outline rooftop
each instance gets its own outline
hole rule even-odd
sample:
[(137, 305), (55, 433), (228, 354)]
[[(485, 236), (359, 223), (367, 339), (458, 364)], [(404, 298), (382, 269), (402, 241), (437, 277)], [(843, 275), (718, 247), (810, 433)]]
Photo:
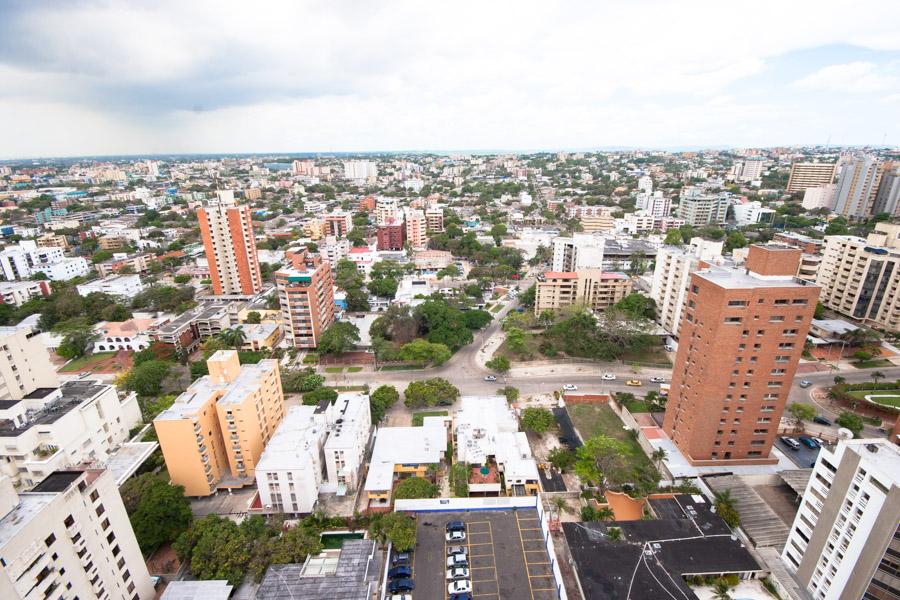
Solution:
[(57, 493), (65, 491), (71, 484), (83, 475), (84, 471), (55, 471), (42, 480), (39, 484), (32, 489), (30, 493)]
[(259, 471), (270, 471), (290, 468), (298, 470), (314, 464), (313, 453), (317, 454), (320, 440), (326, 433), (325, 421), (323, 417), (316, 417), (317, 409), (313, 406), (300, 405), (291, 407), (265, 448), (255, 468)]
[[(98, 382), (89, 380), (78, 380), (64, 383), (59, 389), (60, 397), (50, 400), (38, 410), (26, 412), (26, 422), (19, 426), (10, 420), (0, 420), (0, 437), (15, 437), (35, 426), (53, 424), (74, 409), (112, 386)], [(25, 397), (30, 400), (42, 399), (52, 394), (58, 388), (39, 388)]]
[(447, 445), (447, 431), (444, 426), (426, 426), (420, 427), (385, 427), (378, 430), (373, 450), (368, 473), (364, 487), (365, 491), (381, 491), (390, 490), (393, 482), (394, 466), (398, 464), (435, 464), (440, 462)]
[(169, 582), (162, 595), (160, 600), (228, 600), (233, 588), (226, 580), (211, 580), (207, 581), (173, 581)]
[(694, 272), (698, 276), (723, 288), (730, 289), (786, 288), (819, 287), (814, 284), (791, 276), (757, 276), (745, 268), (729, 267), (712, 267)]

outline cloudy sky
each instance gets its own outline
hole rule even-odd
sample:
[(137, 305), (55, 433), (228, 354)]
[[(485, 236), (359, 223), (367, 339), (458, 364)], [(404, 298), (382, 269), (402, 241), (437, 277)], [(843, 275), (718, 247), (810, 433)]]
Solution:
[(523, 150), (625, 146), (648, 147), (759, 146), (790, 144), (900, 144), (900, 1), (674, 1), (510, 2), (298, 1), (78, 1), (56, 2), (0, 0), (0, 157), (187, 152), (264, 152), (497, 149)]

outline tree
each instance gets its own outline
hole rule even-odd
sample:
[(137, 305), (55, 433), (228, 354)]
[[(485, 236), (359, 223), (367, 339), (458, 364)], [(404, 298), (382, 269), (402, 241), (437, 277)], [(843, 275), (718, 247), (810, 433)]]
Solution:
[(438, 343), (433, 343), (421, 338), (403, 345), (400, 349), (400, 356), (402, 360), (414, 362), (422, 364), (431, 364), (435, 366), (439, 366), (449, 360), (452, 354), (450, 350), (446, 345)]
[(371, 419), (374, 424), (378, 424), (382, 420), (388, 409), (396, 403), (399, 399), (399, 393), (394, 386), (388, 385), (382, 385), (375, 390), (370, 396), (370, 405)]
[(719, 577), (715, 582), (713, 586), (713, 593), (714, 591), (713, 600), (731, 600), (732, 598), (730, 593), (731, 587), (727, 581)]
[(611, 521), (615, 520), (615, 514), (612, 508), (608, 507), (604, 507), (597, 510), (595, 514), (595, 520)]
[(739, 231), (735, 231), (728, 234), (724, 247), (724, 252), (732, 252), (734, 249), (746, 247), (749, 243), (745, 235)]
[(740, 525), (740, 516), (736, 508), (730, 489), (726, 489), (718, 492), (714, 492), (714, 504), (717, 513), (730, 527), (735, 528)]
[(658, 447), (652, 452), (650, 457), (656, 468), (659, 469), (661, 464), (668, 456), (667, 452), (663, 447)]
[(561, 471), (566, 472), (574, 466), (576, 459), (575, 453), (569, 449), (561, 446), (555, 448), (548, 453), (548, 462)]
[(419, 408), (437, 405), (451, 405), (459, 396), (459, 390), (445, 379), (441, 378), (431, 378), (423, 381), (416, 381), (410, 382), (404, 392), (405, 398), (404, 402), (407, 407), (412, 408)]
[(400, 552), (404, 552), (414, 549), (416, 542), (416, 523), (414, 519), (405, 513), (392, 512), (383, 514), (377, 514), (372, 517), (369, 529), (370, 537), (382, 543), (390, 540), (394, 549)]
[(498, 394), (504, 395), (506, 398), (508, 403), (512, 403), (518, 400), (520, 394), (518, 388), (511, 386), (507, 386), (498, 389)]
[(656, 306), (654, 300), (642, 294), (634, 292), (627, 295), (615, 304), (615, 308), (635, 319), (655, 319), (656, 315)]
[(462, 274), (461, 270), (454, 264), (451, 264), (444, 268), (439, 270), (436, 275), (438, 279), (443, 279), (447, 277), (453, 278), (460, 277)]
[(467, 463), (461, 462), (457, 462), (450, 467), (449, 472), (449, 481), (455, 497), (468, 497), (468, 480), (470, 471)]
[(318, 405), (323, 401), (327, 401), (332, 404), (338, 397), (338, 392), (332, 388), (326, 387), (320, 387), (312, 391), (303, 394), (302, 404), (307, 405)]
[(530, 407), (523, 411), (521, 419), (522, 426), (524, 429), (532, 431), (538, 435), (542, 435), (554, 426), (556, 422), (555, 418), (552, 412), (544, 408)]
[(493, 238), (497, 246), (499, 246), (502, 238), (507, 235), (508, 231), (506, 225), (502, 223), (498, 223), (491, 226), (490, 234)]
[(126, 389), (134, 391), (141, 396), (158, 396), (161, 390), (161, 386), (163, 381), (170, 371), (172, 363), (155, 360), (151, 360), (133, 367), (126, 375), (123, 384)]
[(336, 321), (323, 333), (319, 341), (318, 352), (326, 354), (341, 354), (354, 348), (356, 344), (360, 341), (359, 331), (356, 325), (352, 323), (343, 321)]
[(57, 354), (62, 357), (69, 359), (78, 358), (85, 355), (93, 340), (97, 338), (97, 334), (91, 331), (85, 330), (77, 330), (68, 332), (57, 350)]
[(178, 557), (189, 564), (192, 575), (200, 580), (225, 579), (233, 586), (239, 586), (244, 578), (250, 558), (249, 549), (238, 525), (230, 519), (211, 514), (197, 521), (186, 531), (180, 535), (173, 545)]
[(846, 383), (846, 378), (842, 376), (835, 376), (833, 380), (835, 385), (838, 385)]
[(532, 284), (520, 297), (519, 302), (522, 307), (529, 308), (533, 308), (535, 302), (536, 294), (536, 284)]
[(417, 476), (413, 476), (405, 479), (398, 484), (395, 489), (393, 495), (395, 499), (412, 499), (433, 498), (437, 496), (439, 491), (438, 486), (423, 478)]
[(324, 384), (326, 378), (316, 373), (312, 368), (308, 368), (301, 370), (281, 370), (281, 378), (283, 391), (287, 393), (301, 393), (310, 392), (319, 388)]
[(811, 420), (817, 415), (814, 407), (810, 405), (795, 402), (788, 406), (788, 411), (795, 421), (795, 427), (802, 428), (804, 420)]
[(814, 318), (819, 320), (824, 319), (826, 315), (825, 311), (825, 307), (822, 302), (818, 301), (815, 308), (814, 313)]
[(492, 370), (502, 373), (507, 372), (510, 368), (510, 364), (509, 360), (505, 357), (501, 356), (496, 356), (490, 360), (485, 363), (485, 366)]
[(835, 421), (836, 424), (849, 430), (853, 433), (854, 437), (859, 437), (864, 428), (864, 423), (862, 417), (850, 411), (842, 411)]
[(190, 282), (191, 276), (187, 274), (180, 274), (173, 277), (173, 281), (178, 284), (185, 284)]
[(346, 296), (347, 310), (351, 312), (368, 312), (370, 309), (370, 305), (368, 299), (368, 294), (361, 288), (350, 288), (346, 290)]
[(245, 322), (249, 324), (261, 324), (261, 314), (257, 311), (250, 311), (247, 315)]
[(385, 298), (394, 298), (400, 283), (395, 279), (388, 277), (378, 279), (373, 279), (367, 284), (367, 288), (373, 295)]
[(618, 527), (608, 527), (606, 531), (607, 538), (612, 542), (617, 542), (621, 540), (622, 536), (622, 529)]
[(874, 383), (878, 384), (877, 383), (879, 379), (882, 379), (886, 376), (880, 371), (876, 370), (870, 374), (870, 376)]
[(677, 229), (671, 229), (667, 230), (664, 242), (666, 245), (681, 246), (685, 243), (682, 237), (681, 231)]
[(514, 327), (506, 330), (506, 344), (510, 351), (520, 355), (527, 352), (527, 345), (524, 331), (518, 328)]
[(873, 357), (872, 353), (865, 350), (858, 350), (852, 354), (855, 359), (856, 359), (858, 364), (863, 363), (872, 359)]
[(596, 483), (604, 495), (607, 488), (607, 482), (613, 482), (621, 480), (626, 468), (625, 456), (629, 454), (627, 444), (605, 435), (600, 434), (587, 440), (577, 451), (577, 459), (574, 471), (584, 480)]
[(184, 494), (184, 486), (170, 485), (168, 481), (159, 475), (150, 472), (127, 480), (120, 489), (129, 517), (140, 547), (144, 553), (150, 553), (164, 543), (173, 541), (188, 528), (192, 520), (190, 504)]
[(307, 556), (317, 554), (322, 551), (321, 532), (317, 529), (300, 524), (291, 528), (282, 534), (281, 543), (276, 545), (270, 561), (274, 564), (287, 564), (304, 562)]

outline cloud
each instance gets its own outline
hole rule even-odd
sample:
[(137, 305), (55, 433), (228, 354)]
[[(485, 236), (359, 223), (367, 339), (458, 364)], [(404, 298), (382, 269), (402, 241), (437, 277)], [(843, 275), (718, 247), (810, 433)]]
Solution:
[(882, 68), (870, 62), (857, 61), (852, 63), (830, 65), (822, 68), (794, 82), (793, 87), (804, 91), (848, 93), (853, 94), (873, 94), (900, 91), (900, 77), (897, 73), (894, 65), (887, 65)]
[[(697, 139), (712, 144), (784, 143), (805, 141), (790, 95), (815, 89), (838, 96), (841, 73), (812, 74), (792, 86), (777, 86), (767, 79), (789, 52), (850, 43), (896, 60), (900, 42), (893, 25), (900, 20), (900, 3), (885, 0), (838, 18), (840, 2), (784, 3), (764, 0), (747, 12), (713, 0), (680, 3), (647, 0), (624, 3), (459, 2), (450, 4), (398, 1), (386, 3), (272, 1), (257, 3), (203, 0), (143, 3), (109, 0), (80, 0), (67, 3), (41, 2), (3, 4), (0, 13), (0, 126), (25, 134), (0, 138), (0, 156), (67, 152), (234, 151), (421, 148), (426, 149), (678, 144)], [(891, 76), (876, 59), (866, 60), (869, 72), (855, 72), (856, 89), (888, 93)], [(836, 119), (826, 98), (819, 98), (814, 111), (821, 119)], [(753, 115), (753, 125), (743, 123), (740, 115)]]

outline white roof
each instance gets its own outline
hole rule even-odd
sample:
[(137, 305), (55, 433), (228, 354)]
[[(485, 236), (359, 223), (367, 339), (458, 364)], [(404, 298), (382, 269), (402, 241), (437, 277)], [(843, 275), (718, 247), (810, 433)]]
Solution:
[(325, 446), (328, 449), (354, 448), (358, 444), (359, 432), (362, 428), (369, 429), (371, 423), (369, 401), (369, 395), (360, 393), (340, 393), (334, 403), (328, 409), (329, 436)]
[(324, 416), (317, 418), (315, 406), (300, 405), (291, 407), (265, 448), (256, 467), (256, 471), (301, 470), (308, 468), (317, 463), (319, 445), (327, 432)]
[(206, 581), (173, 581), (169, 582), (160, 600), (228, 600), (233, 588), (226, 580), (208, 580)]
[(442, 453), (446, 452), (447, 432), (444, 425), (423, 427), (397, 427), (383, 428), (378, 431), (370, 462), (369, 471), (364, 487), (365, 491), (382, 491), (391, 489), (393, 480), (394, 466), (398, 464), (435, 464), (440, 462)]
[[(455, 416), (457, 437), (456, 454), (458, 461), (476, 464), (484, 464), (488, 456), (497, 456), (498, 434), (518, 432), (518, 422), (513, 411), (509, 408), (506, 396), (462, 396), (461, 407)], [(504, 443), (516, 443), (507, 437)]]

